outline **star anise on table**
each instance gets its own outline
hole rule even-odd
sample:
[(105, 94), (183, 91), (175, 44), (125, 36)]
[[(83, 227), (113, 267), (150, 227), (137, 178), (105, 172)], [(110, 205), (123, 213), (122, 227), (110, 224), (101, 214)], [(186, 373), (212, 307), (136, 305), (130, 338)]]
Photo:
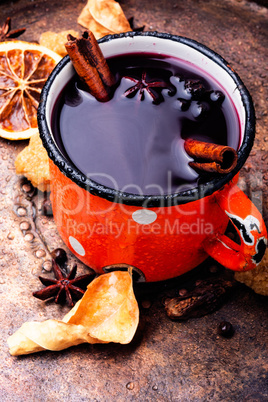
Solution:
[(124, 76), (124, 78), (132, 81), (135, 84), (124, 92), (124, 96), (131, 98), (135, 96), (138, 92), (138, 97), (140, 101), (144, 100), (145, 96), (145, 90), (150, 95), (154, 103), (157, 104), (164, 100), (161, 94), (161, 89), (165, 88), (171, 90), (171, 85), (162, 80), (147, 79), (147, 73), (143, 70), (141, 80), (130, 76)]
[(8, 17), (5, 22), (0, 29), (0, 42), (3, 41), (10, 39), (16, 38), (23, 34), (25, 32), (26, 28), (22, 28), (14, 30), (11, 30), (11, 19), (12, 18)]
[(52, 268), (56, 279), (46, 278), (39, 275), (39, 279), (46, 287), (38, 291), (33, 292), (33, 296), (42, 300), (46, 300), (54, 297), (55, 303), (62, 303), (66, 302), (69, 307), (74, 307), (74, 300), (77, 301), (84, 295), (87, 285), (94, 279), (95, 275), (94, 273), (87, 274), (79, 276), (75, 278), (77, 270), (77, 265), (74, 265), (70, 271), (66, 276), (64, 273), (55, 261), (56, 260), (52, 260)]

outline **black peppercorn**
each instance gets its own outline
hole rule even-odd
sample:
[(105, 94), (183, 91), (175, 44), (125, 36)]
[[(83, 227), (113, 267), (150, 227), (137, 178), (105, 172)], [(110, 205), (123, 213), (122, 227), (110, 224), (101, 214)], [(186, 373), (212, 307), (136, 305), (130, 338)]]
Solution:
[(67, 255), (65, 250), (61, 248), (56, 248), (58, 249), (54, 249), (51, 253), (52, 258), (56, 261), (57, 264), (61, 265), (61, 266), (65, 264), (67, 260)]
[(234, 333), (234, 329), (231, 323), (227, 321), (223, 321), (219, 324), (218, 331), (219, 335), (220, 335), (226, 338), (230, 338), (232, 337)]

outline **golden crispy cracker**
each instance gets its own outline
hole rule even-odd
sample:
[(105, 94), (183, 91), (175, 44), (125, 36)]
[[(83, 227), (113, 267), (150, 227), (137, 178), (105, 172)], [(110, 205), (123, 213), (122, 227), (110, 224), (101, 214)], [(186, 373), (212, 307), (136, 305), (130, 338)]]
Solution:
[(23, 175), (29, 179), (33, 185), (42, 191), (48, 191), (50, 183), (49, 162), (47, 153), (45, 149), (42, 144), (38, 131), (30, 138), (29, 145), (24, 148), (18, 155), (15, 161), (16, 174)]

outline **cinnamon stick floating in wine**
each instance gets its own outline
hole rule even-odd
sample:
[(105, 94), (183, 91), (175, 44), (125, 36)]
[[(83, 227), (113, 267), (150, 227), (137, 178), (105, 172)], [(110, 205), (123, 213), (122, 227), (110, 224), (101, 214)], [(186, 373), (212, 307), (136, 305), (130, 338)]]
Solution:
[(111, 89), (115, 83), (115, 80), (104, 57), (96, 39), (91, 31), (87, 30), (82, 35), (80, 38), (76, 38), (70, 34), (67, 36), (68, 42), (64, 45), (76, 71), (80, 78), (86, 85), (90, 93), (99, 101), (104, 102), (110, 100)]
[(208, 172), (215, 173), (225, 174), (231, 172), (235, 167), (237, 163), (237, 153), (232, 147), (199, 141), (192, 139), (187, 139), (184, 144), (187, 154), (192, 157), (195, 161), (189, 163), (190, 166), (196, 169)]

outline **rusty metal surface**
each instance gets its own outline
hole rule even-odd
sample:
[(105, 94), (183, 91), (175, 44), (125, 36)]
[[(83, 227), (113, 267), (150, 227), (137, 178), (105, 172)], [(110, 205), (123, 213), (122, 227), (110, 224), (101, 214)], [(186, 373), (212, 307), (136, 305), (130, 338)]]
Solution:
[[(171, 321), (166, 316), (162, 302), (164, 294), (144, 294), (140, 299), (140, 324), (136, 335), (131, 345), (81, 345), (59, 353), (47, 352), (16, 358), (9, 355), (6, 340), (24, 321), (60, 318), (67, 312), (67, 307), (60, 307), (52, 303), (43, 303), (32, 297), (32, 292), (40, 288), (38, 277), (45, 261), (50, 261), (50, 251), (57, 247), (64, 247), (59, 237), (52, 217), (44, 217), (40, 211), (44, 195), (40, 193), (33, 196), (34, 204), (23, 190), (21, 178), (15, 175), (14, 162), (16, 155), (28, 142), (22, 141), (15, 143), (0, 139), (0, 193), (0, 289), (1, 301), (0, 310), (1, 324), (0, 393), (2, 401), (188, 401), (263, 401), (268, 399), (267, 375), (267, 299), (242, 286), (238, 286), (223, 307), (212, 314), (180, 323)], [(267, 87), (267, 32), (268, 10), (252, 2), (231, 0), (179, 1), (126, 0), (121, 3), (127, 17), (134, 16), (136, 26), (145, 25), (145, 29), (163, 31), (190, 37), (203, 43), (219, 53), (235, 68), (252, 94), (256, 109), (257, 131), (255, 144), (247, 163), (241, 173), (240, 185), (257, 205), (268, 222), (267, 189), (268, 134)], [(61, 31), (70, 28), (82, 31), (75, 21), (86, 1), (54, 0), (24, 0), (10, 1), (2, 0), (0, 7), (1, 24), (8, 15), (12, 17), (13, 27), (24, 27), (28, 29), (21, 39), (38, 41), (40, 34), (47, 30)], [(230, 339), (221, 338), (217, 333), (218, 324), (223, 320), (231, 321), (235, 329), (235, 335)], [(23, 221), (31, 225), (27, 230), (23, 229)], [(86, 271), (85, 267), (79, 263), (79, 271)], [(74, 259), (69, 253), (70, 266)]]

